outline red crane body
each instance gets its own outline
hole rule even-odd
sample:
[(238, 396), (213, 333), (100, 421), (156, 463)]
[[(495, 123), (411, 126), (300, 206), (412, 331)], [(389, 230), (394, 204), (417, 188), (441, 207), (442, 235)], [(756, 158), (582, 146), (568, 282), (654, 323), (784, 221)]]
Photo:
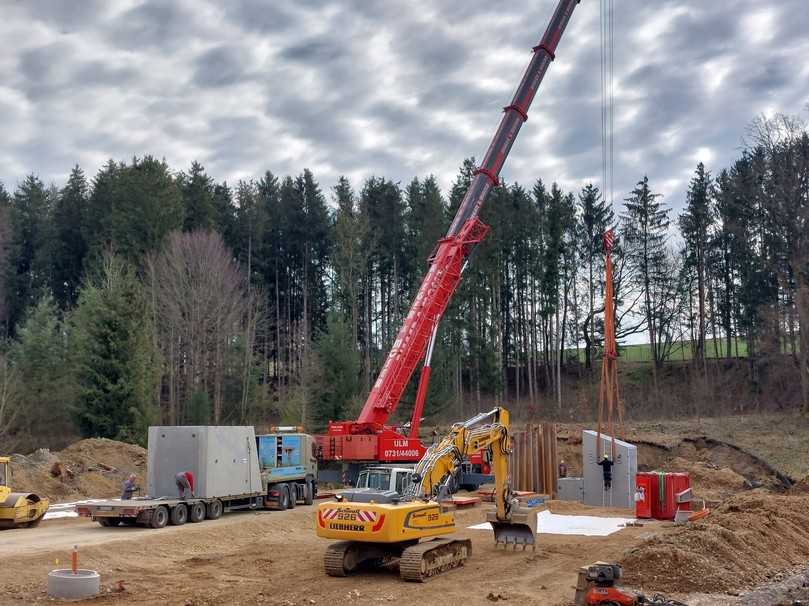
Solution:
[[(473, 249), (486, 235), (489, 229), (479, 218), (479, 212), (491, 189), (499, 183), (499, 174), (522, 125), (527, 119), (527, 112), (550, 64), (554, 58), (557, 45), (579, 0), (560, 0), (540, 43), (533, 48), (532, 58), (510, 104), (504, 108), (504, 114), (481, 164), (477, 169), (446, 235), (438, 242), (430, 261), (429, 269), (410, 308), (409, 312), (359, 416), (356, 421), (330, 422), (327, 435), (318, 437), (323, 458), (328, 460), (401, 462), (419, 460), (425, 450), (417, 436), (429, 379), (432, 342), (439, 323), (459, 283), (466, 260)], [(424, 358), (425, 362), (420, 380), (408, 437), (385, 425), (396, 408), (417, 365)]]

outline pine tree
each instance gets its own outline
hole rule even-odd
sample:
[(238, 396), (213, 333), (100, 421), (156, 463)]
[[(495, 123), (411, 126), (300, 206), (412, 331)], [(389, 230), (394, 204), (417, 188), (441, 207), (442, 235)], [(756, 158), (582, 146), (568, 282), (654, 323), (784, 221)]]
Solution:
[(709, 243), (709, 237), (713, 222), (714, 213), (711, 202), (711, 176), (705, 169), (704, 164), (700, 162), (691, 181), (687, 195), (686, 210), (679, 216), (679, 226), (685, 242), (685, 267), (695, 271), (697, 280), (698, 312), (698, 323), (697, 340), (694, 359), (705, 369), (706, 302), (706, 266)]
[(52, 291), (57, 302), (62, 309), (69, 309), (75, 305), (83, 274), (84, 259), (87, 253), (87, 245), (83, 228), (86, 220), (89, 192), (89, 187), (83, 172), (77, 164), (72, 170), (66, 186), (58, 195), (53, 212), (53, 232), (55, 240), (51, 257), (52, 267)]
[(154, 400), (158, 378), (157, 354), (152, 339), (152, 330), (142, 288), (131, 266), (116, 256), (106, 254), (98, 274), (86, 282), (79, 295), (78, 305), (72, 319), (73, 355), (78, 383), (77, 420), (83, 435), (128, 440), (144, 444), (148, 427), (157, 420), (157, 408)]
[(329, 301), (326, 281), (332, 247), (331, 221), (325, 197), (311, 171), (305, 168), (302, 177), (304, 211), (305, 215), (304, 232), (305, 236), (304, 257), (304, 283), (307, 309), (309, 314), (307, 321), (309, 328), (308, 339), (312, 339), (316, 334), (326, 329), (326, 320)]
[(587, 292), (588, 314), (583, 325), (583, 336), (585, 343), (585, 368), (592, 368), (594, 350), (596, 345), (596, 334), (595, 321), (596, 307), (595, 303), (596, 293), (603, 284), (602, 274), (603, 270), (602, 241), (604, 233), (611, 227), (614, 221), (614, 214), (612, 208), (603, 198), (598, 188), (592, 184), (587, 184), (582, 190), (578, 197), (579, 214), (578, 237), (580, 248), (579, 254), (582, 261), (587, 268)]
[(11, 239), (12, 233), (10, 224), (11, 210), (11, 198), (2, 182), (0, 182), (0, 340), (8, 336), (10, 330), (9, 317), (9, 286), (8, 281), (9, 276), (8, 267), (10, 260)]
[(183, 196), (184, 214), (183, 231), (206, 230), (214, 228), (216, 217), (214, 182), (205, 172), (204, 166), (194, 160), (188, 173), (181, 173), (178, 177), (178, 183)]
[(50, 245), (51, 241), (50, 218), (54, 198), (39, 178), (34, 175), (29, 175), (16, 190), (11, 204), (10, 215), (11, 242), (9, 254), (9, 261), (5, 269), (5, 281), (7, 297), (7, 311), (9, 331), (13, 333), (15, 325), (20, 321), (26, 308), (32, 306), (46, 293), (51, 281)]
[(668, 210), (658, 199), (661, 195), (652, 192), (649, 186), (648, 177), (644, 176), (632, 191), (630, 197), (625, 199), (625, 212), (622, 217), (624, 239), (628, 260), (633, 266), (643, 294), (642, 312), (645, 316), (653, 361), (653, 378), (657, 389), (657, 370), (663, 363), (663, 353), (660, 346), (660, 311), (665, 302), (656, 295), (661, 290), (660, 286), (670, 281), (672, 277), (668, 274), (666, 245), (669, 225)]
[(237, 210), (234, 204), (232, 191), (225, 181), (220, 184), (216, 184), (213, 191), (214, 223), (215, 228), (221, 233), (227, 246), (232, 250), (236, 250), (236, 220)]
[(88, 249), (85, 259), (85, 266), (95, 263), (101, 257), (104, 252), (109, 250), (113, 244), (113, 235), (112, 224), (113, 210), (117, 203), (117, 192), (121, 175), (126, 165), (109, 160), (98, 172), (93, 179), (91, 190), (83, 223), (83, 236)]
[(317, 399), (316, 417), (324, 427), (329, 421), (347, 418), (358, 413), (359, 396), (361, 389), (360, 377), (361, 369), (361, 359), (352, 335), (352, 329), (342, 316), (336, 313), (330, 313), (327, 322), (327, 330), (318, 336), (315, 348), (321, 362), (323, 375), (322, 390)]
[(361, 279), (367, 263), (368, 251), (362, 247), (366, 240), (368, 227), (366, 217), (360, 213), (355, 195), (347, 178), (341, 176), (333, 190), (337, 205), (334, 228), (334, 252), (335, 290), (334, 301), (350, 318), (353, 347), (355, 350), (359, 342), (359, 325), (360, 297), (362, 285)]
[(50, 294), (46, 293), (28, 311), (27, 316), (20, 326), (17, 336), (10, 349), (9, 356), (19, 383), (19, 403), (20, 413), (16, 422), (16, 437), (22, 448), (34, 448), (43, 443), (57, 447), (65, 445), (74, 433), (71, 417), (73, 400), (75, 391), (71, 369), (68, 362), (64, 327), (59, 317), (57, 306)]

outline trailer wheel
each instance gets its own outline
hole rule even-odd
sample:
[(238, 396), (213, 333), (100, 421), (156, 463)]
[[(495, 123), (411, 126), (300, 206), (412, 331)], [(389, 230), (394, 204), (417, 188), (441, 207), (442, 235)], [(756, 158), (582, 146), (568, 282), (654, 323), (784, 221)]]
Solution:
[(211, 520), (215, 520), (221, 517), (223, 510), (223, 506), (220, 500), (216, 499), (207, 504), (207, 518)]
[(291, 508), (290, 503), (290, 493), (288, 488), (286, 484), (281, 484), (277, 486), (278, 494), (278, 505), (279, 509), (284, 510)]
[(297, 506), (298, 494), (297, 485), (294, 483), (290, 483), (286, 485), (290, 495), (289, 504), (289, 509), (293, 509)]
[(204, 520), (206, 515), (206, 509), (204, 503), (198, 501), (191, 504), (189, 510), (188, 521), (195, 523), (200, 522)]
[(156, 508), (152, 513), (150, 520), (150, 527), (157, 529), (165, 527), (168, 523), (169, 519), (169, 513), (166, 507), (161, 505)]
[(314, 501), (314, 497), (313, 490), (314, 490), (313, 483), (309, 480), (307, 480), (304, 485), (304, 501), (305, 505), (312, 505)]
[(175, 506), (171, 509), (170, 520), (172, 525), (183, 525), (188, 519), (188, 508), (184, 503), (180, 503)]

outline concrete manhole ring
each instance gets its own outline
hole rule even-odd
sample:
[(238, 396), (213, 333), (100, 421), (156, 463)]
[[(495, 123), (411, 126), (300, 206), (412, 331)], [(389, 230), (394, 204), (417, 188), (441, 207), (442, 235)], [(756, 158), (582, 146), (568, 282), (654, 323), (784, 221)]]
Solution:
[(53, 598), (73, 600), (83, 599), (96, 596), (100, 593), (100, 576), (95, 570), (79, 569), (74, 573), (72, 569), (55, 569), (48, 574), (48, 595)]

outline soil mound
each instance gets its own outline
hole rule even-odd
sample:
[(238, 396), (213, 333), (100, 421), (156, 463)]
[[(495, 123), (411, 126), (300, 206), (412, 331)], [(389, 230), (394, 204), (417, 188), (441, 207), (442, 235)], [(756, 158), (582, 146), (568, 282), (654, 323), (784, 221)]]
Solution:
[(80, 440), (56, 454), (42, 448), (27, 456), (15, 454), (12, 458), (14, 490), (33, 492), (49, 498), (53, 501), (60, 501), (85, 498), (101, 498), (119, 496), (122, 481), (128, 474), (135, 473), (142, 483), (145, 479), (147, 451), (139, 446), (102, 438)]
[(809, 476), (806, 476), (795, 484), (792, 487), (789, 492), (790, 494), (795, 495), (809, 495)]
[(775, 578), (780, 572), (805, 562), (809, 556), (809, 496), (781, 496), (757, 492), (732, 496), (704, 519), (665, 534), (655, 535), (640, 546), (627, 552), (622, 560), (627, 584), (653, 591), (686, 593), (693, 592), (715, 593), (751, 587)]
[(681, 457), (676, 457), (663, 465), (664, 471), (687, 472), (690, 478), (694, 496), (709, 501), (721, 501), (729, 497), (752, 487), (750, 483), (745, 477), (726, 467), (720, 467), (713, 463), (701, 461), (693, 462)]

